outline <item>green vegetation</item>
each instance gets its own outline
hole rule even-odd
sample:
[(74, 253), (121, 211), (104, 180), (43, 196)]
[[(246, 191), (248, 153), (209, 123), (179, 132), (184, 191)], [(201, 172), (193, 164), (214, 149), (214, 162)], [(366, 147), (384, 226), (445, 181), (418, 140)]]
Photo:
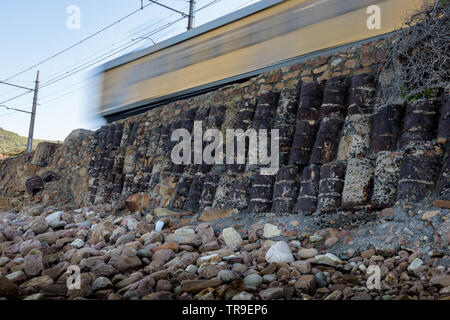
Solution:
[[(27, 138), (19, 135), (13, 132), (5, 130), (2, 128), (0, 128), (0, 154), (7, 157), (18, 156), (24, 154), (26, 150), (27, 144)], [(39, 142), (42, 142), (46, 140), (33, 139), (33, 150), (37, 146)]]
[[(404, 86), (400, 86), (401, 94), (400, 94), (402, 98), (406, 100), (407, 102), (416, 101), (420, 99), (428, 99), (431, 97), (432, 91), (432, 90), (428, 88), (423, 90), (422, 92), (417, 93), (413, 94), (409, 93), (405, 87)], [(416, 92), (418, 88), (416, 85), (413, 89), (414, 89)]]

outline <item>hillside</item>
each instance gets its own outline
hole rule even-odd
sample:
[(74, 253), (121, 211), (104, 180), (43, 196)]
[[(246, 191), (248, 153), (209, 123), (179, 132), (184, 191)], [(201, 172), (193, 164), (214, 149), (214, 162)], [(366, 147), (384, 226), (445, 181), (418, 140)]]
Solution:
[[(27, 143), (27, 138), (19, 135), (13, 132), (0, 128), (0, 159), (7, 157), (16, 156), (21, 154), (26, 151)], [(33, 139), (33, 149), (41, 142), (46, 140)]]

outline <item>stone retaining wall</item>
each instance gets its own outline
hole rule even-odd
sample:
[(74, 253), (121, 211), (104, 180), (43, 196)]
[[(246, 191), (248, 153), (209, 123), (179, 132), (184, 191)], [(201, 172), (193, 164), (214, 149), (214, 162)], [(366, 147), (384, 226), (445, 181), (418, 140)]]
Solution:
[[(94, 133), (75, 138), (56, 149), (48, 161), (46, 170), (53, 170), (59, 178), (53, 187), (71, 195), (69, 200), (79, 205), (109, 203), (126, 200), (136, 210), (151, 211), (162, 206), (176, 211), (200, 212), (209, 207), (224, 209), (237, 209), (243, 213), (261, 214), (270, 212), (280, 214), (324, 212), (362, 208), (383, 208), (391, 206), (396, 201), (418, 202), (432, 198), (449, 199), (448, 114), (450, 109), (448, 96), (438, 96), (426, 101), (414, 101), (403, 106), (375, 103), (376, 88), (375, 75), (385, 55), (386, 40), (377, 40), (326, 56), (317, 57), (304, 62), (263, 74), (246, 82), (227, 86), (192, 98), (177, 101), (102, 127)], [(214, 128), (221, 130), (225, 136), (225, 129), (280, 129), (280, 170), (276, 176), (261, 176), (258, 165), (247, 165), (198, 164), (174, 165), (170, 157), (174, 142), (169, 139), (173, 130), (183, 128), (192, 133), (194, 121), (202, 121), (203, 130)], [(6, 185), (11, 176), (11, 167), (34, 166), (28, 173), (34, 175), (41, 171), (27, 157), (14, 160), (0, 161), (0, 180), (4, 188), (0, 193), (1, 197), (17, 197), (18, 193), (25, 194), (25, 186), (11, 188)]]

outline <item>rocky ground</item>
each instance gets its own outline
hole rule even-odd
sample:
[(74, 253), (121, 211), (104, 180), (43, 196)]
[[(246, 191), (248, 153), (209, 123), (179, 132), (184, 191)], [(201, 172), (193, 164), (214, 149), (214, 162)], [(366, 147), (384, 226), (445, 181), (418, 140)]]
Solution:
[[(384, 210), (358, 228), (345, 229), (345, 224), (341, 220), (339, 229), (312, 223), (310, 218), (300, 219), (296, 216), (278, 217), (263, 217), (248, 224), (236, 211), (206, 210), (200, 217), (163, 209), (156, 210), (154, 215), (127, 211), (118, 214), (111, 205), (76, 209), (48, 207), (36, 205), (17, 213), (0, 212), (0, 299), (106, 299), (110, 300), (127, 299), (156, 300), (160, 299), (207, 300), (221, 299), (244, 300), (290, 299), (361, 300), (450, 299), (450, 261), (447, 242), (439, 240), (439, 231), (434, 232), (433, 221), (439, 221), (440, 229), (447, 222), (448, 210), (432, 208), (424, 209), (396, 207)], [(70, 266), (78, 266), (81, 272), (81, 289), (67, 288)], [(368, 283), (376, 284), (371, 271), (377, 265), (380, 272), (380, 288), (368, 289)], [(386, 224), (388, 228), (372, 228), (373, 223)], [(377, 230), (378, 234), (360, 236), (371, 230)], [(345, 219), (345, 215), (336, 215), (336, 220)], [(401, 227), (401, 234), (394, 231)]]

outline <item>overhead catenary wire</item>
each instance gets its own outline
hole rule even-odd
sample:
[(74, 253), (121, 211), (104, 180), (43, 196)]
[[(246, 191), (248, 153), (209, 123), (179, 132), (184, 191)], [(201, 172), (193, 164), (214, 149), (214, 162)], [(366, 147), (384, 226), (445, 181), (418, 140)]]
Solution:
[[(56, 82), (64, 79), (83, 70), (84, 70), (97, 63), (103, 61), (117, 53), (121, 52), (145, 40), (149, 37), (164, 30), (173, 25), (185, 19), (185, 16), (177, 19), (172, 22), (167, 23), (167, 24), (149, 32), (143, 35), (141, 39), (135, 39), (130, 41), (123, 45), (104, 54), (108, 55), (101, 59), (94, 62), (91, 61), (84, 65), (76, 67), (72, 73), (62, 75), (59, 77), (55, 77), (42, 84), (41, 89)], [(194, 11), (196, 12), (200, 11), (212, 5), (223, 0), (214, 0)], [(112, 51), (117, 50), (114, 52)]]
[(83, 43), (117, 24), (131, 16), (139, 12), (149, 6), (153, 3), (149, 3), (138, 9), (117, 20), (105, 27), (92, 34), (87, 37), (68, 47), (37, 63), (11, 76), (3, 81), (7, 81), (16, 77), (52, 59), (62, 54)]
[[(54, 83), (64, 79), (84, 70), (124, 50), (140, 42), (145, 40), (147, 38), (143, 38), (135, 41), (131, 41), (125, 44), (106, 53), (101, 56), (108, 55), (96, 61), (91, 61), (88, 65), (84, 64), (75, 68), (72, 73), (62, 75), (59, 77), (53, 78), (42, 84), (41, 88), (46, 87)], [(170, 22), (151, 31), (143, 36), (148, 37), (158, 33), (177, 23), (181, 21), (186, 18), (181, 17), (174, 21)], [(196, 10), (197, 12), (210, 6), (222, 0), (215, 0)], [(58, 99), (74, 92), (86, 86), (86, 85), (69, 92), (58, 97)], [(48, 103), (57, 99), (52, 99), (41, 103)], [(75, 84), (81, 83), (88, 80), (83, 80)], [(52, 95), (52, 94), (45, 97), (44, 99)], [(70, 86), (64, 89), (72, 87)], [(129, 44), (133, 42), (136, 43)]]
[(31, 114), (32, 112), (27, 111), (25, 110), (12, 107), (8, 107), (8, 106), (2, 104), (1, 106), (0, 104), (0, 107), (4, 108), (8, 110), (12, 110), (25, 113)]
[[(79, 68), (85, 65), (90, 63), (94, 60), (109, 53), (109, 52), (104, 53), (96, 57), (97, 54), (101, 53), (106, 50), (116, 50), (136, 40), (129, 40), (130, 36), (127, 36), (109, 46), (100, 50), (99, 50), (85, 58), (80, 61), (87, 61), (82, 64), (74, 67), (64, 68), (55, 75), (47, 79), (43, 82), (48, 82)], [(139, 33), (143, 32), (147, 29), (158, 24), (163, 20), (168, 19), (176, 13), (172, 13), (165, 18), (158, 21), (159, 22), (149, 24), (147, 23), (142, 24), (139, 26), (132, 29), (138, 29), (139, 31), (132, 33), (131, 36), (138, 35)], [(115, 45), (124, 41), (128, 40), (124, 44), (112, 49), (108, 49)], [(89, 59), (93, 57), (96, 58)], [(145, 27), (141, 26), (145, 25)]]
[[(155, 29), (143, 35), (143, 39), (134, 39), (101, 55), (102, 58), (96, 57), (97, 60), (88, 61), (84, 65), (72, 69), (71, 72), (66, 72), (58, 77), (55, 77), (42, 84), (41, 88), (43, 88), (65, 79), (86, 69), (98, 63), (143, 41), (150, 36), (160, 32), (166, 29), (184, 19), (186, 17), (182, 17)], [(44, 63), (69, 50), (79, 44), (89, 39), (133, 14), (141, 10), (141, 8), (120, 19), (79, 42), (42, 61), (37, 64), (18, 73), (4, 80), (9, 80), (39, 65)], [(221, 1), (222, 0), (214, 0), (197, 9), (194, 12), (198, 12)], [(14, 100), (27, 94), (30, 92), (26, 92), (1, 102), (1, 104)], [(83, 85), (82, 87), (60, 96), (59, 98), (72, 93), (84, 87)], [(55, 98), (45, 102), (46, 103), (56, 100)], [(144, 8), (150, 5), (151, 3), (144, 6)], [(46, 98), (50, 96), (49, 94)], [(82, 81), (78, 83), (84, 82)]]
[[(110, 51), (107, 53), (108, 55), (99, 60), (90, 63), (90, 64), (86, 65), (82, 68), (77, 70), (76, 71), (58, 78), (52, 80), (44, 84), (40, 87), (43, 88), (60, 81), (82, 71), (104, 60), (113, 56), (118, 53), (131, 47), (146, 39), (141, 39), (119, 50), (115, 49), (116, 51), (112, 52)], [(158, 28), (147, 34), (147, 36), (152, 35), (167, 28), (172, 25), (184, 19), (181, 18), (169, 23), (164, 26)], [(9, 102), (25, 95), (30, 92), (25, 92), (1, 102), (2, 103)], [(66, 95), (62, 95), (62, 97)], [(48, 102), (43, 103), (49, 103)], [(78, 90), (73, 90), (76, 91)]]

